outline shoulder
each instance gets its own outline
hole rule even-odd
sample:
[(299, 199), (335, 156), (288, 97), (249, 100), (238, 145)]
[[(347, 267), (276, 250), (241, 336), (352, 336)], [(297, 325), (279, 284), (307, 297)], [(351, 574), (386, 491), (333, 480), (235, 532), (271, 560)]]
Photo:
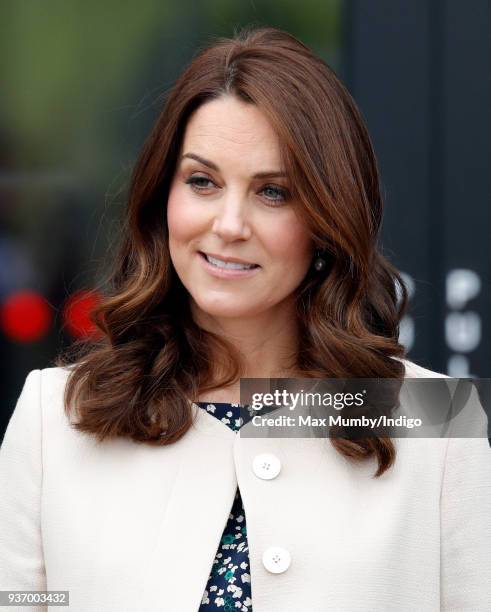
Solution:
[(75, 370), (76, 365), (61, 367), (48, 367), (40, 370), (39, 401), (43, 422), (43, 428), (46, 433), (51, 432), (65, 433), (69, 430), (71, 435), (77, 434), (71, 424), (73, 413), (68, 414), (65, 408), (65, 391), (70, 374)]
[(49, 367), (40, 369), (40, 383), (43, 400), (47, 393), (48, 394), (57, 393), (64, 390), (69, 376), (75, 366), (69, 366), (61, 367), (57, 367)]
[(403, 359), (395, 357), (393, 358), (400, 361), (404, 364), (405, 368), (405, 377), (408, 378), (450, 378), (448, 375), (431, 370), (424, 367), (414, 362), (407, 359)]
[(54, 367), (42, 369), (33, 369), (27, 374), (13, 410), (10, 416), (1, 445), (2, 451), (2, 461), (9, 463), (9, 457), (15, 461), (18, 456), (30, 456), (34, 453), (40, 452), (42, 439), (54, 422), (63, 427), (67, 427), (63, 406), (65, 384), (70, 370), (66, 368)]
[(36, 369), (30, 371), (26, 377), (19, 397), (18, 404), (25, 405), (27, 402), (29, 405), (36, 404), (44, 411), (45, 407), (52, 405), (54, 399), (62, 398), (65, 390), (67, 379), (73, 367), (49, 367), (48, 368)]
[(15, 426), (25, 426), (28, 422), (32, 429), (37, 422), (37, 427), (42, 430), (48, 425), (54, 421), (65, 424), (66, 420), (64, 409), (64, 394), (68, 377), (73, 368), (74, 367), (51, 367), (31, 370), (26, 376), (11, 417), (11, 428)]

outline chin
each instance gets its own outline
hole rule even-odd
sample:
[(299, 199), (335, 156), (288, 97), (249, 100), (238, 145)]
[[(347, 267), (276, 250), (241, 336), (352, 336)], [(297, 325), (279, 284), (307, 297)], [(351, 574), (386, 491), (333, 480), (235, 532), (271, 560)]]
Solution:
[(223, 305), (206, 306), (200, 307), (202, 312), (210, 316), (217, 318), (242, 318), (248, 315), (249, 313), (243, 310), (241, 310), (239, 306), (234, 306), (226, 307)]
[(219, 297), (217, 300), (199, 300), (194, 298), (195, 303), (199, 311), (207, 315), (218, 318), (220, 317), (227, 318), (241, 318), (252, 315), (251, 308), (245, 310), (243, 300), (227, 300)]

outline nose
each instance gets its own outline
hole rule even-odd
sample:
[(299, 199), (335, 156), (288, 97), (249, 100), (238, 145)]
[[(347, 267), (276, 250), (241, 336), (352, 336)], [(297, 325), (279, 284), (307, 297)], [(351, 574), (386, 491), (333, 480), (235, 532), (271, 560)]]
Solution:
[(233, 241), (239, 239), (249, 239), (251, 235), (251, 229), (247, 213), (247, 203), (245, 198), (241, 198), (237, 195), (230, 194), (228, 197), (224, 197), (220, 203), (213, 221), (212, 231), (225, 241)]

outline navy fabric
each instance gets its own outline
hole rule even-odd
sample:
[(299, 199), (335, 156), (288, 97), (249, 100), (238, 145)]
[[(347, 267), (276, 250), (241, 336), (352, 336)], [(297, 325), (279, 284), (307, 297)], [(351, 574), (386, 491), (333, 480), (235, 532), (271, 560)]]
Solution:
[[(199, 612), (220, 610), (224, 612), (250, 612), (252, 608), (249, 560), (249, 552), (247, 538), (246, 519), (239, 488), (237, 488), (234, 501), (220, 541), (199, 609)], [(243, 422), (240, 413), (240, 404), (197, 402), (197, 406), (213, 415), (233, 430), (238, 431)]]

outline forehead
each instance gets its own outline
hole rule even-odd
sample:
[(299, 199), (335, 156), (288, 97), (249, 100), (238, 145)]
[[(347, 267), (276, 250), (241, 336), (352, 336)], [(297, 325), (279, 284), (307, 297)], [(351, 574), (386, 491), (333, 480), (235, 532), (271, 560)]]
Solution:
[(232, 96), (224, 96), (218, 99), (207, 102), (199, 107), (191, 116), (186, 127), (182, 147), (182, 153), (192, 152), (211, 157), (218, 162), (217, 155), (225, 162), (231, 157), (240, 157), (245, 164), (250, 159), (258, 163), (265, 163), (279, 165), (280, 161), (280, 150), (278, 138), (267, 118), (255, 105), (244, 102)]

